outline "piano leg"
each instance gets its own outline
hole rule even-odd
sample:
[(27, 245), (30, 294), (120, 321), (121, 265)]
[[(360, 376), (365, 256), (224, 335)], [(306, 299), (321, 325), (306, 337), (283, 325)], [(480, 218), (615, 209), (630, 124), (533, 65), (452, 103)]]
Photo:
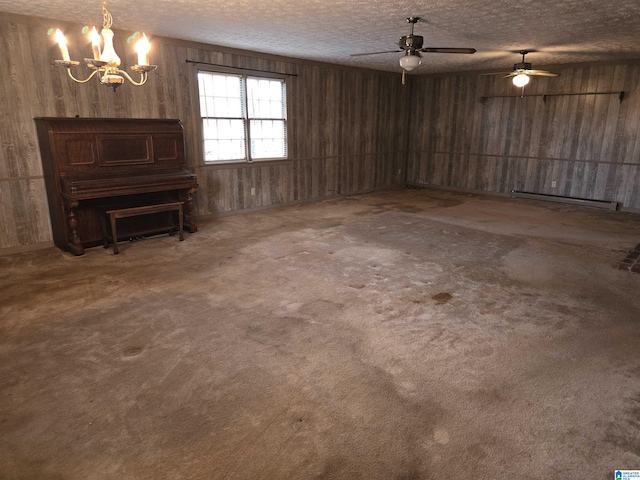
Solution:
[(84, 255), (84, 248), (80, 239), (77, 232), (78, 221), (77, 220), (77, 214), (76, 216), (74, 205), (67, 206), (67, 213), (69, 228), (69, 240), (68, 247), (70, 252), (77, 256)]
[(193, 208), (193, 195), (196, 190), (192, 187), (187, 193), (186, 198), (182, 199), (185, 202), (184, 207), (184, 223), (189, 226), (189, 232), (193, 233), (197, 232), (197, 225), (193, 215), (192, 216)]

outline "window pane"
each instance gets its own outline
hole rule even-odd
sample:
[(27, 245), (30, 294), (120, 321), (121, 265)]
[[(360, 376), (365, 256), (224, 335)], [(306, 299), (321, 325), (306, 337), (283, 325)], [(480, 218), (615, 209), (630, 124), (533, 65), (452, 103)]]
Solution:
[(286, 130), (284, 121), (280, 120), (252, 120), (250, 123), (251, 145), (251, 155), (253, 159), (276, 158), (282, 158), (286, 157)]
[(235, 160), (246, 158), (244, 121), (232, 119), (203, 119), (204, 156), (206, 161)]
[(243, 118), (242, 107), (243, 102), (241, 85), (242, 77), (234, 75), (230, 75), (216, 74), (208, 72), (198, 72), (198, 78), (201, 112), (202, 117), (228, 117)]
[(242, 84), (244, 77), (237, 75), (227, 75), (201, 71), (198, 75), (198, 82), (201, 114), (203, 125), (202, 131), (203, 135), (204, 162), (246, 159), (245, 122), (243, 118), (244, 104)]
[(247, 85), (248, 118), (264, 118), (285, 119), (284, 98), (284, 80), (279, 80), (248, 78)]
[(205, 119), (203, 122), (203, 137), (206, 139), (213, 139), (218, 137), (218, 133), (217, 122), (214, 120)]

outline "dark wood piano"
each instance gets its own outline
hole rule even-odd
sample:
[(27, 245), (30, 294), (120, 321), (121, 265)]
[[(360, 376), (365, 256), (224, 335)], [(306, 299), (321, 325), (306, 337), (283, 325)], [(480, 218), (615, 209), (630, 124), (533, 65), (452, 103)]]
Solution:
[[(83, 255), (85, 248), (103, 243), (103, 213), (106, 209), (129, 207), (179, 201), (184, 201), (184, 225), (188, 232), (196, 232), (197, 227), (193, 212), (193, 196), (197, 188), (197, 176), (187, 169), (183, 128), (179, 120), (168, 119), (39, 118), (35, 118), (47, 192), (55, 246), (77, 255)], [(166, 213), (132, 218), (118, 230), (125, 235), (160, 233), (171, 229)]]

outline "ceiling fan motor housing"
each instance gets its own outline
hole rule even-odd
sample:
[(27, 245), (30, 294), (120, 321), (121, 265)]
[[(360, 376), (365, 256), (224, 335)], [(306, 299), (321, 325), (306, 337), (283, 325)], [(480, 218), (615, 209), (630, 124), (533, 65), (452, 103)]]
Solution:
[(423, 42), (423, 37), (418, 35), (407, 35), (400, 38), (399, 45), (403, 50), (418, 50), (422, 48)]
[(514, 70), (531, 70), (532, 64), (527, 62), (520, 62), (522, 63), (518, 63), (514, 64)]

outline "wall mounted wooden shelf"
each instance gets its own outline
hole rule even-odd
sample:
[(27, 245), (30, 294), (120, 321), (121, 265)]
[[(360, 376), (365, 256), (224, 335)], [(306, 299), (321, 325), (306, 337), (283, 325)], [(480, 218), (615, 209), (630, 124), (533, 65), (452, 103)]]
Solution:
[(557, 93), (535, 94), (511, 95), (486, 95), (480, 97), (480, 102), (484, 104), (488, 98), (513, 98), (536, 97), (543, 97), (543, 101), (546, 103), (547, 97), (558, 96), (565, 96), (588, 95), (618, 95), (620, 102), (624, 99), (625, 95), (625, 91), (615, 91), (611, 92), (593, 92), (571, 93)]

